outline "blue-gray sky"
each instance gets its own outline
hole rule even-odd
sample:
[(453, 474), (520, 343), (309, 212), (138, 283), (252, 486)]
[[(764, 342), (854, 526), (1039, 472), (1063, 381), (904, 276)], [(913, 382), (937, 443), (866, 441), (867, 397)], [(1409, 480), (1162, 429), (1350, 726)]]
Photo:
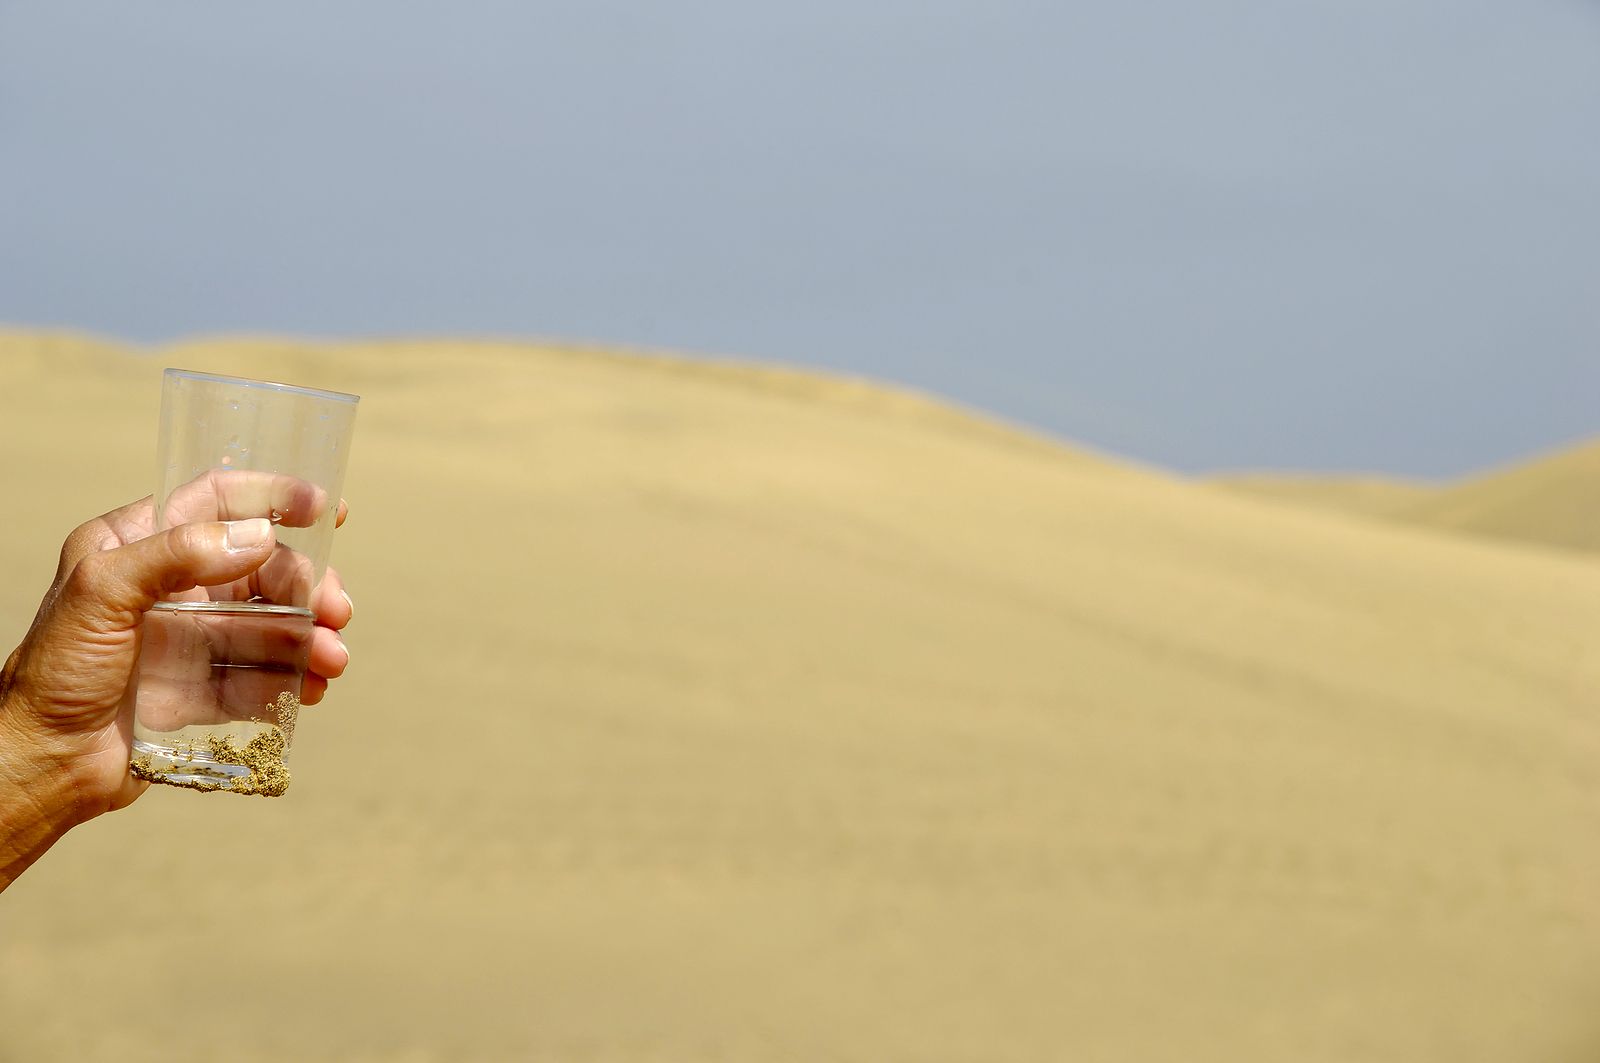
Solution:
[(1369, 469), (1450, 476), (1600, 431), (1600, 5), (1591, 0), (1099, 0), (887, 0), (431, 3), (0, 0), (0, 322), (73, 326), (145, 341), (236, 329), (318, 335), (493, 334), (611, 341), (838, 368), (907, 382), (1100, 447), (1186, 470), (1244, 466)]

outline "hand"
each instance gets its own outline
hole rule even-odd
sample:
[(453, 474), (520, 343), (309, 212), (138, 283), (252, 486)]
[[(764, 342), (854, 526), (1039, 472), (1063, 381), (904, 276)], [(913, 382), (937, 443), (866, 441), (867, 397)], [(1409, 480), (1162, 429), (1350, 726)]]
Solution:
[[(67, 539), (53, 583), (28, 634), (0, 672), (0, 889), (73, 825), (133, 802), (149, 785), (128, 774), (132, 740), (131, 677), (137, 660), (141, 617), (158, 598), (249, 579), (279, 552), (271, 522), (257, 517), (228, 520), (244, 507), (229, 506), (229, 492), (217, 489), (208, 508), (199, 504), (185, 517), (219, 517), (153, 534), (152, 505), (148, 497), (79, 526)], [(337, 632), (349, 622), (352, 609), (337, 572), (330, 568), (312, 604), (317, 619), (301, 701), (314, 705), (347, 664), (349, 654)], [(272, 509), (286, 524), (309, 525), (320, 515), (326, 500), (304, 499), (305, 505)], [(341, 501), (335, 523), (342, 524), (348, 511)]]

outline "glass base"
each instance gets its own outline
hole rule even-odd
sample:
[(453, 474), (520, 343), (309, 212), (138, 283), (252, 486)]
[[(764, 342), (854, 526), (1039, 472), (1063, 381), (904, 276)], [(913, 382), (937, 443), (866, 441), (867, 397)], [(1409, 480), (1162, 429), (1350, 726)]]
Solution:
[(205, 791), (280, 797), (287, 789), (291, 778), (283, 759), (285, 750), (282, 730), (271, 724), (255, 721), (247, 739), (244, 724), (186, 728), (192, 735), (168, 735), (154, 742), (141, 738), (134, 739), (130, 770), (135, 777), (154, 783)]
[(206, 748), (166, 746), (136, 739), (133, 744), (135, 774), (152, 782), (209, 789), (230, 789), (236, 780), (248, 778), (250, 769), (242, 765), (220, 761), (211, 756)]
[(300, 708), (299, 698), (315, 623), (310, 611), (250, 603), (177, 602), (160, 604), (144, 616), (134, 712), (132, 774), (146, 781), (204, 791), (279, 796), (288, 788), (289, 772), (284, 763)]

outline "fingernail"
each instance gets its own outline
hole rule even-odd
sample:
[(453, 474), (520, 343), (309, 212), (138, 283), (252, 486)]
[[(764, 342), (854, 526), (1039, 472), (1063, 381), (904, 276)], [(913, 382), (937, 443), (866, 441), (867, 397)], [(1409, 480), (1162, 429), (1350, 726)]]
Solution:
[(341, 636), (338, 640), (338, 645), (345, 657), (347, 665), (350, 658), (350, 650)]
[(262, 517), (243, 520), (226, 522), (226, 546), (228, 550), (236, 552), (254, 548), (269, 540), (272, 534), (270, 522)]
[(341, 589), (341, 594), (346, 602), (353, 619), (354, 607), (353, 602), (350, 596), (346, 590)]

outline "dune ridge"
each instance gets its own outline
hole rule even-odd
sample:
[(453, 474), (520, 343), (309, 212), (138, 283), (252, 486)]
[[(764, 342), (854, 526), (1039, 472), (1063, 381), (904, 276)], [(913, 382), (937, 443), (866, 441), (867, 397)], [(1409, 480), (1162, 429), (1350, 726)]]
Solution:
[(1355, 515), (1399, 518), (1410, 507), (1437, 492), (1438, 486), (1422, 482), (1361, 475), (1321, 475), (1286, 473), (1255, 472), (1223, 474), (1207, 477), (1208, 482), (1243, 496)]
[(1209, 483), (1236, 494), (1329, 511), (1392, 520), (1437, 530), (1541, 547), (1591, 553), (1600, 552), (1600, 500), (1593, 486), (1600, 481), (1600, 439), (1594, 439), (1442, 485), (1374, 476), (1265, 473), (1224, 474), (1208, 478)]
[(1600, 984), (1599, 569), (1584, 557), (1269, 504), (1062, 446), (850, 381), (514, 343), (206, 341), (135, 357), (106, 344), (16, 334), (0, 337), (0, 445), (14, 516), (1, 542), (0, 631), (21, 634), (71, 524), (147, 490), (161, 364), (289, 380), (363, 394), (348, 492), (354, 511), (334, 550), (356, 602), (351, 674), (299, 724), (292, 791), (277, 803), (162, 791), (76, 832), (0, 900), (0, 1060), (171, 1059), (163, 1015), (241, 1060), (1247, 1060), (1589, 1060), (1600, 1047), (1592, 1000)]
[(1584, 552), (1600, 552), (1600, 476), (1600, 439), (1596, 439), (1465, 480), (1414, 500), (1396, 512), (1399, 518), (1427, 526)]

